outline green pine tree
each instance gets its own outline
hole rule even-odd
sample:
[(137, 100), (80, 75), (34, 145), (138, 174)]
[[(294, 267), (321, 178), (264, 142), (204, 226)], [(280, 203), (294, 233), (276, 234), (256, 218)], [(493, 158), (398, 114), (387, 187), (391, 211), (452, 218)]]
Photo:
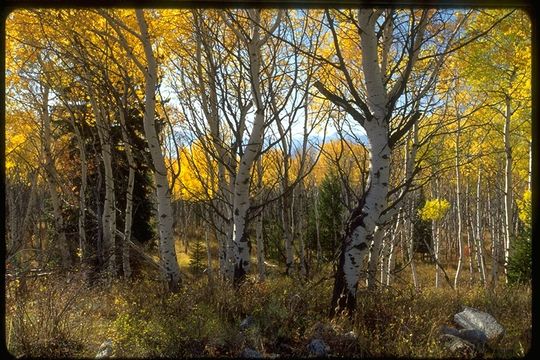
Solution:
[(190, 261), (189, 264), (190, 271), (197, 276), (202, 274), (206, 267), (205, 261), (206, 255), (206, 249), (201, 239), (197, 238), (194, 243), (192, 248)]

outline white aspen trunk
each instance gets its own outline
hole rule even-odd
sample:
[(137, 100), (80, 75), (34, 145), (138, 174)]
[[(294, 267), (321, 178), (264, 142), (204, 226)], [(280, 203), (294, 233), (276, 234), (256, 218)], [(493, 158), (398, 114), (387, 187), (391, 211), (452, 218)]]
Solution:
[(513, 164), (512, 155), (512, 151), (510, 143), (510, 128), (511, 114), (512, 116), (510, 97), (506, 94), (505, 99), (506, 113), (505, 113), (504, 136), (505, 158), (505, 174), (504, 217), (505, 234), (504, 249), (504, 264), (505, 280), (508, 284), (508, 264), (510, 253), (510, 248), (513, 237), (512, 217), (513, 211), (513, 196), (512, 192), (513, 184), (512, 168)]
[(119, 115), (121, 126), (122, 137), (129, 168), (128, 176), (128, 180), (126, 192), (126, 198), (123, 239), (122, 246), (122, 265), (123, 275), (126, 279), (131, 277), (130, 252), (130, 248), (129, 244), (131, 240), (133, 213), (133, 192), (135, 181), (135, 170), (136, 164), (133, 156), (129, 137), (127, 131), (125, 117), (125, 111), (127, 108), (127, 101), (126, 97), (127, 93), (127, 89), (125, 89), (122, 104), (119, 108)]
[(474, 238), (470, 213), (470, 200), (469, 181), (466, 185), (465, 198), (465, 212), (466, 216), (467, 238), (468, 259), (469, 269), (469, 279), (470, 285), (472, 285), (474, 276), (473, 255), (475, 253), (474, 244)]
[[(219, 265), (220, 272), (226, 279), (228, 274), (232, 274), (233, 266), (228, 266), (227, 259), (232, 260), (232, 233), (230, 225), (222, 216), (228, 219), (232, 219), (232, 213), (230, 210), (230, 189), (232, 185), (226, 178), (226, 170), (231, 169), (232, 161), (231, 157), (223, 145), (224, 141), (223, 135), (220, 126), (217, 91), (215, 65), (215, 61), (213, 57), (212, 49), (206, 40), (207, 34), (200, 17), (196, 12), (193, 12), (194, 18), (197, 28), (197, 46), (196, 51), (197, 69), (197, 73), (199, 81), (201, 101), (203, 105), (202, 109), (209, 126), (212, 144), (218, 155), (217, 168), (218, 174), (217, 195), (213, 200), (215, 209), (216, 207), (222, 214), (215, 214), (214, 219), (214, 223), (217, 229), (216, 235), (218, 241)], [(206, 70), (204, 72), (202, 54), (205, 49), (206, 59)], [(231, 249), (229, 256), (227, 256), (228, 250), (226, 249)]]
[(104, 268), (107, 269), (108, 275), (113, 277), (116, 275), (115, 230), (116, 230), (114, 181), (114, 177), (112, 165), (112, 153), (110, 139), (110, 127), (105, 118), (105, 110), (99, 103), (95, 93), (91, 92), (91, 88), (87, 88), (90, 95), (90, 100), (94, 114), (99, 139), (101, 147), (101, 155), (105, 176), (105, 196), (103, 204), (103, 210), (101, 218), (103, 232), (102, 237)]
[[(334, 285), (330, 314), (332, 316), (347, 309), (351, 316), (356, 307), (356, 294), (360, 271), (363, 266), (364, 257), (368, 251), (368, 244), (373, 239), (372, 253), (377, 255), (380, 248), (380, 240), (373, 236), (377, 226), (384, 223), (380, 217), (387, 204), (391, 150), (389, 140), (389, 121), (395, 106), (395, 101), (403, 91), (410, 74), (408, 71), (404, 72), (387, 95), (384, 78), (379, 63), (378, 37), (375, 31), (377, 21), (382, 10), (359, 9), (358, 14), (358, 24), (362, 54), (361, 62), (365, 88), (366, 98), (365, 104), (357, 99), (357, 105), (361, 107), (364, 115), (347, 110), (359, 120), (366, 132), (370, 145), (370, 169), (369, 186), (362, 198), (359, 205), (353, 210), (347, 223), (345, 232), (343, 236), (340, 257)], [(427, 21), (427, 13), (423, 12), (421, 19), (412, 36), (414, 40), (407, 66), (414, 66), (420, 50)], [(342, 62), (342, 69), (345, 74), (346, 65)], [(349, 107), (339, 100), (340, 106)], [(334, 39), (337, 45), (338, 40), (333, 32)], [(329, 20), (332, 31), (333, 23)], [(324, 86), (317, 86), (320, 91)], [(326, 89), (322, 93), (329, 93)], [(372, 260), (376, 262), (375, 255)], [(327, 11), (327, 17), (331, 18)]]
[[(440, 256), (439, 258), (440, 250), (440, 241), (441, 243), (440, 234), (440, 225), (438, 220), (432, 220), (433, 233), (434, 245), (435, 270), (435, 286), (437, 289), (440, 285), (440, 274), (441, 270), (439, 266), (440, 262)], [(435, 179), (435, 198), (439, 200), (440, 193), (439, 180), (437, 176)]]
[(488, 192), (487, 196), (488, 216), (490, 233), (491, 245), (491, 287), (495, 288), (498, 281), (498, 262), (497, 258), (498, 254), (498, 246), (499, 246), (496, 235), (496, 226), (495, 228), (496, 221), (490, 192)]
[[(303, 201), (303, 188), (302, 183), (297, 188), (299, 194), (297, 198), (299, 203), (298, 210), (298, 219), (295, 228), (296, 237), (299, 241), (299, 251), (300, 273), (303, 277), (307, 277), (307, 270), (305, 254), (304, 236), (303, 235), (304, 233), (303, 228), (304, 230)], [(294, 213), (294, 207), (293, 210)]]
[[(407, 195), (406, 201), (405, 199), (407, 215), (403, 218), (407, 247), (406, 251), (407, 251), (410, 262), (412, 279), (415, 290), (419, 290), (418, 274), (417, 276), (416, 266), (414, 258), (414, 250), (413, 227), (412, 218), (415, 210), (414, 207), (415, 200), (414, 199), (415, 193), (414, 191)], [(405, 166), (407, 170), (407, 177), (412, 173), (412, 159), (416, 154), (416, 147), (418, 131), (418, 126), (414, 123), (412, 135), (413, 142), (411, 146), (411, 150), (409, 150), (409, 138), (406, 142), (405, 159)]]
[(350, 314), (356, 309), (356, 294), (360, 273), (363, 266), (364, 257), (369, 250), (369, 243), (372, 239), (377, 241), (371, 245), (373, 250), (378, 250), (380, 246), (380, 239), (375, 239), (374, 233), (378, 219), (386, 204), (386, 199), (388, 192), (390, 157), (390, 149), (388, 142), (387, 98), (378, 61), (377, 48), (377, 40), (374, 29), (375, 19), (371, 10), (359, 10), (359, 24), (361, 29), (362, 65), (367, 93), (367, 102), (372, 118), (365, 122), (365, 129), (371, 146), (370, 153), (370, 174), (369, 187), (363, 197), (362, 202), (352, 213), (347, 223), (345, 232), (335, 281), (330, 313), (332, 315), (338, 314), (347, 308)]
[(461, 178), (459, 164), (460, 152), (461, 120), (460, 115), (458, 115), (457, 120), (457, 128), (456, 139), (455, 154), (456, 158), (455, 162), (456, 182), (456, 206), (457, 228), (458, 261), (455, 275), (454, 284), (454, 289), (458, 288), (459, 277), (462, 265), (463, 259), (462, 227), (462, 212), (460, 200), (461, 196)]
[(294, 213), (294, 190), (288, 192), (289, 184), (290, 151), (287, 141), (286, 135), (282, 125), (279, 121), (275, 123), (277, 125), (281, 140), (283, 155), (283, 170), (281, 182), (282, 202), (281, 212), (286, 262), (286, 269), (285, 271), (286, 275), (291, 275), (294, 269), (293, 234), (292, 225), (293, 227), (293, 221), (292, 217)]
[(481, 167), (479, 167), (478, 172), (477, 182), (476, 197), (476, 240), (478, 252), (480, 271), (482, 286), (486, 287), (486, 270), (484, 248), (484, 240), (482, 228), (481, 205)]
[[(245, 147), (244, 152), (241, 157), (237, 175), (234, 182), (233, 203), (233, 233), (234, 255), (234, 284), (241, 284), (250, 268), (250, 246), (247, 234), (247, 218), (250, 205), (249, 196), (250, 174), (254, 163), (261, 150), (265, 125), (264, 107), (261, 89), (261, 47), (268, 37), (268, 33), (261, 41), (260, 30), (260, 9), (247, 10), (251, 21), (251, 39), (245, 38), (249, 57), (249, 68), (251, 89), (255, 111), (253, 125), (249, 138), (249, 142)], [(279, 18), (269, 32), (271, 34), (279, 22)]]
[(316, 238), (317, 254), (316, 252), (317, 260), (317, 269), (321, 268), (320, 267), (321, 262), (322, 258), (322, 248), (320, 240), (320, 223), (319, 210), (318, 208), (319, 204), (318, 200), (319, 198), (319, 194), (318, 187), (316, 187), (315, 194), (315, 199), (314, 203), (315, 209), (315, 222), (316, 234)]
[(265, 270), (264, 246), (263, 231), (263, 211), (261, 211), (256, 220), (256, 229), (257, 251), (257, 259), (258, 267), (259, 281), (265, 281), (266, 277)]
[(79, 193), (79, 214), (78, 225), (79, 239), (80, 259), (82, 263), (87, 262), (89, 255), (88, 246), (86, 236), (86, 206), (87, 176), (87, 165), (85, 145), (81, 133), (72, 118), (72, 124), (78, 143), (81, 168), (81, 183)]
[[(264, 211), (262, 208), (256, 219), (256, 230), (257, 252), (257, 263), (258, 267), (259, 281), (265, 281), (266, 277), (265, 270), (264, 246), (263, 231), (263, 217)], [(262, 180), (263, 172), (262, 163), (262, 159), (257, 160), (258, 187), (261, 190), (263, 185)]]
[(50, 89), (48, 85), (41, 83), (42, 91), (41, 117), (43, 129), (43, 151), (45, 159), (45, 174), (53, 208), (53, 213), (56, 235), (57, 233), (57, 240), (54, 244), (57, 246), (61, 259), (61, 264), (64, 269), (70, 267), (72, 263), (64, 227), (64, 220), (61, 211), (60, 197), (57, 190), (58, 180), (58, 174), (54, 162), (51, 149), (52, 139), (50, 119), (49, 108), (49, 93)]
[(147, 63), (147, 68), (144, 73), (145, 79), (145, 100), (144, 129), (145, 135), (150, 151), (152, 162), (154, 169), (154, 179), (156, 187), (156, 193), (158, 216), (158, 226), (160, 238), (159, 247), (161, 264), (164, 269), (164, 275), (167, 281), (169, 290), (174, 292), (178, 291), (181, 282), (180, 271), (177, 259), (173, 234), (173, 224), (171, 200), (171, 193), (168, 182), (167, 175), (167, 171), (156, 128), (155, 119), (155, 109), (156, 105), (155, 92), (157, 81), (157, 64), (153, 52), (147, 26), (142, 9), (136, 9), (136, 14), (142, 38), (142, 42)]
[(398, 242), (397, 240), (398, 236), (401, 232), (402, 213), (401, 210), (398, 214), (396, 221), (396, 225), (392, 233), (388, 258), (386, 285), (389, 286), (393, 283), (394, 277), (393, 273), (395, 269), (395, 265), (397, 253), (396, 249)]
[[(380, 284), (384, 284), (387, 271), (387, 259), (390, 245), (389, 243), (388, 234), (389, 236), (388, 231), (385, 231), (382, 237), (381, 245), (381, 249), (380, 253), (379, 262), (380, 273), (379, 274), (379, 280), (378, 280)], [(368, 280), (368, 284), (369, 286), (369, 282)]]
[(434, 242), (434, 247), (435, 269), (435, 288), (438, 288), (440, 284), (440, 269), (438, 265), (439, 263), (440, 240), (439, 235), (440, 233), (438, 224), (437, 220), (432, 220), (432, 231)]

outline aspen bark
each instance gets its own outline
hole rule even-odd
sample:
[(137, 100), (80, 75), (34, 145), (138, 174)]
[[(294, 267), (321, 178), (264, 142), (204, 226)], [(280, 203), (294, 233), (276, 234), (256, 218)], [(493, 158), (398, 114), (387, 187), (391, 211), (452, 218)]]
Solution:
[(234, 250), (234, 272), (233, 277), (235, 285), (242, 283), (250, 268), (250, 245), (247, 233), (247, 227), (248, 213), (250, 206), (249, 191), (251, 170), (255, 161), (259, 155), (262, 147), (263, 135), (265, 127), (265, 113), (261, 85), (261, 63), (262, 59), (261, 48), (279, 24), (281, 17), (281, 11), (276, 21), (268, 33), (261, 37), (261, 9), (249, 9), (248, 13), (251, 23), (251, 39), (234, 27), (231, 27), (245, 44), (248, 52), (250, 81), (252, 98), (255, 109), (254, 120), (248, 142), (241, 157), (234, 183), (233, 200), (233, 225), (232, 234)]
[(378, 63), (377, 46), (377, 41), (374, 29), (375, 20), (371, 10), (359, 10), (359, 24), (361, 29), (362, 67), (364, 71), (367, 94), (367, 104), (373, 118), (365, 122), (365, 129), (371, 146), (370, 157), (370, 183), (359, 204), (353, 211), (348, 219), (342, 241), (341, 251), (335, 280), (330, 312), (331, 317), (347, 309), (351, 315), (356, 308), (356, 295), (360, 272), (371, 240), (376, 227), (376, 223), (386, 203), (386, 198), (388, 191), (390, 155), (390, 149), (388, 145), (388, 126), (386, 102), (386, 93), (383, 85), (381, 71)]
[(126, 200), (124, 220), (124, 235), (122, 245), (122, 264), (123, 274), (125, 278), (131, 278), (130, 251), (130, 247), (133, 215), (133, 192), (135, 181), (135, 170), (136, 166), (132, 151), (129, 137), (127, 131), (125, 116), (125, 112), (127, 108), (127, 88), (126, 90), (122, 99), (122, 103), (118, 110), (119, 110), (119, 115), (121, 127), (122, 137), (129, 168), (126, 192)]
[[(265, 271), (264, 256), (264, 249), (263, 226), (263, 216), (264, 212), (262, 208), (256, 219), (256, 230), (257, 252), (257, 261), (259, 277), (259, 281), (264, 281), (266, 277)], [(257, 162), (258, 184), (259, 189), (261, 189), (263, 185), (262, 182), (263, 170), (262, 165), (262, 161), (260, 158)]]
[(161, 264), (165, 271), (165, 275), (169, 290), (175, 292), (179, 290), (181, 280), (175, 247), (175, 240), (173, 236), (173, 224), (171, 200), (171, 193), (168, 182), (164, 157), (156, 129), (155, 116), (155, 110), (156, 104), (155, 91), (157, 83), (157, 63), (152, 48), (149, 33), (142, 9), (136, 9), (136, 15), (141, 33), (141, 39), (145, 54), (147, 67), (144, 72), (145, 82), (145, 98), (144, 129), (145, 135), (150, 151), (152, 162), (154, 169), (154, 179), (156, 188), (156, 192), (158, 220), (158, 226), (160, 238), (159, 247)]
[(456, 159), (455, 162), (456, 184), (456, 203), (457, 233), (458, 259), (457, 267), (454, 280), (454, 288), (457, 289), (463, 260), (463, 253), (462, 230), (462, 221), (461, 196), (461, 176), (459, 160), (460, 158), (460, 150), (461, 142), (460, 144), (461, 130), (461, 119), (459, 114), (457, 120), (457, 129), (456, 136), (455, 155)]
[(110, 276), (116, 276), (116, 246), (115, 242), (116, 218), (115, 194), (114, 177), (112, 165), (112, 154), (110, 134), (110, 127), (105, 118), (105, 110), (98, 100), (95, 93), (91, 92), (91, 88), (87, 88), (89, 93), (96, 124), (99, 140), (101, 147), (101, 156), (104, 169), (105, 187), (105, 195), (101, 217), (103, 235), (102, 236), (103, 255), (104, 265)]
[(507, 94), (505, 97), (505, 110), (504, 137), (505, 159), (505, 176), (504, 199), (504, 225), (505, 229), (504, 234), (505, 234), (504, 249), (504, 270), (506, 277), (505, 281), (508, 283), (508, 264), (510, 253), (510, 248), (513, 237), (513, 226), (512, 222), (513, 206), (513, 182), (512, 169), (513, 165), (512, 152), (510, 141), (510, 129), (512, 112), (511, 107), (511, 99)]
[[(379, 62), (378, 39), (375, 29), (377, 18), (382, 12), (378, 10), (360, 9), (358, 13), (358, 23), (362, 53), (361, 63), (363, 72), (366, 95), (365, 104), (356, 95), (356, 100), (364, 113), (364, 117), (348, 105), (331, 95), (341, 106), (346, 108), (364, 126), (370, 145), (369, 185), (357, 207), (352, 212), (347, 222), (343, 236), (340, 256), (335, 279), (330, 311), (330, 317), (347, 309), (351, 316), (356, 307), (356, 294), (360, 273), (370, 242), (373, 241), (372, 248), (376, 256), (380, 245), (380, 239), (375, 238), (377, 225), (382, 224), (380, 217), (387, 204), (391, 148), (389, 133), (389, 120), (394, 109), (394, 102), (402, 91), (410, 73), (405, 71), (387, 94), (386, 83)], [(424, 33), (427, 18), (425, 11), (415, 32), (408, 65), (412, 68), (418, 56)], [(342, 62), (342, 68), (347, 78), (346, 65)], [(321, 86), (317, 87), (324, 93), (329, 93)], [(334, 23), (329, 19), (331, 31)], [(338, 42), (334, 32), (334, 43)], [(328, 18), (331, 16), (326, 12)]]
[(55, 166), (51, 148), (52, 140), (49, 106), (49, 95), (50, 89), (48, 85), (42, 83), (42, 100), (40, 112), (42, 122), (43, 130), (42, 144), (45, 164), (44, 163), (45, 174), (53, 208), (53, 214), (55, 227), (57, 238), (56, 245), (60, 255), (62, 267), (66, 270), (72, 263), (64, 227), (64, 221), (61, 208), (60, 199), (57, 188), (58, 184), (58, 174)]
[(479, 167), (478, 170), (477, 184), (476, 195), (476, 231), (475, 233), (479, 259), (480, 271), (482, 286), (486, 286), (486, 269), (484, 249), (484, 240), (482, 223), (481, 208), (481, 167)]

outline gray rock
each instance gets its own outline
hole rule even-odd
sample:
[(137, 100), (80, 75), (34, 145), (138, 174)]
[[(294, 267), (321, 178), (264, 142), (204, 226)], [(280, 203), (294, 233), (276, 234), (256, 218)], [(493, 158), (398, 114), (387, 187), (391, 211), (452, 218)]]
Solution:
[(499, 324), (493, 316), (489, 314), (470, 307), (465, 307), (463, 311), (454, 315), (454, 321), (466, 330), (478, 330), (484, 333), (488, 342), (497, 342), (504, 335), (505, 331), (503, 327)]
[(451, 327), (446, 326), (442, 326), (440, 330), (441, 334), (451, 336), (447, 339), (453, 339), (453, 337), (457, 337), (475, 346), (475, 349), (480, 352), (483, 352), (488, 339), (485, 334), (481, 331), (476, 329), (463, 329), (459, 330)]
[(451, 353), (455, 354), (466, 355), (464, 354), (475, 355), (476, 353), (475, 346), (471, 343), (457, 336), (449, 334), (444, 334), (439, 338), (443, 344)]
[(476, 329), (460, 329), (459, 332), (458, 336), (463, 339), (475, 345), (479, 350), (483, 349), (484, 345), (488, 343), (488, 339), (484, 332), (480, 330)]
[(257, 351), (253, 349), (249, 348), (245, 348), (240, 355), (240, 357), (245, 358), (262, 358), (263, 356)]
[(440, 330), (441, 334), (445, 334), (455, 336), (459, 336), (459, 330), (454, 328), (443, 325)]
[(250, 327), (254, 324), (254, 320), (252, 316), (247, 316), (246, 318), (242, 320), (240, 324), (240, 328), (241, 330), (245, 330)]
[(103, 342), (98, 350), (98, 352), (95, 357), (97, 359), (105, 358), (109, 358), (112, 354), (113, 351), (112, 346), (112, 340), (109, 339), (104, 342)]
[(354, 341), (358, 339), (358, 338), (357, 334), (353, 331), (346, 332), (348, 333), (343, 334), (343, 338), (346, 340)]
[(313, 339), (307, 346), (307, 348), (311, 355), (318, 357), (324, 357), (328, 355), (329, 347), (323, 340), (319, 339)]

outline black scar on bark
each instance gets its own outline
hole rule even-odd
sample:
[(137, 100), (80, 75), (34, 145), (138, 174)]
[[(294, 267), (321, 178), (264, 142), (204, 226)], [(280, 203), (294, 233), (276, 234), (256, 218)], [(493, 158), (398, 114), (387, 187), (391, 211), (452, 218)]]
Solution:
[(234, 213), (237, 217), (239, 214), (239, 210), (237, 207), (234, 212)]
[(233, 282), (234, 287), (237, 288), (245, 281), (246, 277), (246, 272), (242, 263), (243, 262), (237, 262), (234, 267)]
[(367, 214), (363, 210), (368, 193), (369, 194), (370, 188), (368, 188), (361, 198), (357, 206), (352, 211), (344, 231), (341, 237), (341, 247), (336, 274), (335, 273), (333, 293), (331, 304), (329, 311), (329, 317), (333, 318), (346, 310), (350, 318), (354, 315), (356, 308), (356, 296), (347, 289), (347, 284), (345, 278), (345, 255), (349, 240), (352, 234), (357, 227), (361, 226), (365, 228), (364, 219)]
[(353, 247), (361, 251), (366, 249), (367, 248), (367, 244), (364, 242), (361, 243), (356, 245)]
[(389, 158), (387, 154), (385, 154), (381, 156), (382, 158), (386, 160), (387, 159)]
[(243, 234), (242, 235), (239, 241), (242, 242), (247, 242), (248, 240), (248, 238), (246, 234), (245, 233)]

